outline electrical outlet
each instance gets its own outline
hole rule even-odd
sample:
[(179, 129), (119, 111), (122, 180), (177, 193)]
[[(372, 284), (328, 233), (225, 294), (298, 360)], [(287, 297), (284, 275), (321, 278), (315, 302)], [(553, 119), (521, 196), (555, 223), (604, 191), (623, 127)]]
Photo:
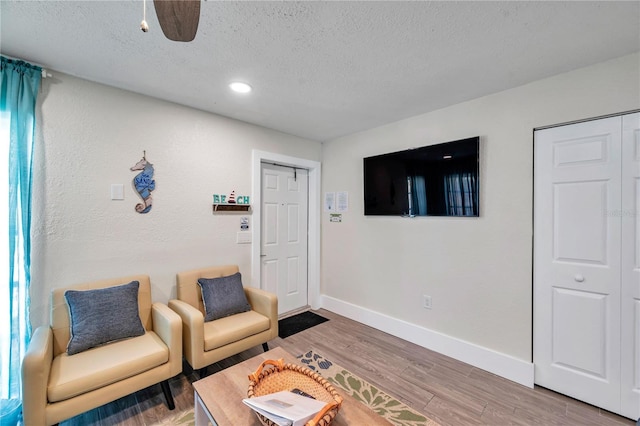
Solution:
[(426, 309), (431, 309), (432, 307), (432, 300), (431, 296), (425, 295), (423, 295), (423, 307)]

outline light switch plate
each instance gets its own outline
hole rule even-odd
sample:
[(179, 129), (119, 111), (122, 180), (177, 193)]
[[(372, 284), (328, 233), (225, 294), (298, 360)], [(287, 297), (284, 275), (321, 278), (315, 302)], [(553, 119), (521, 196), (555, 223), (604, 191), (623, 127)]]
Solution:
[(124, 200), (124, 185), (122, 184), (111, 184), (111, 200)]
[(251, 232), (245, 231), (239, 231), (241, 232), (237, 232), (237, 244), (247, 244), (252, 242), (252, 239)]

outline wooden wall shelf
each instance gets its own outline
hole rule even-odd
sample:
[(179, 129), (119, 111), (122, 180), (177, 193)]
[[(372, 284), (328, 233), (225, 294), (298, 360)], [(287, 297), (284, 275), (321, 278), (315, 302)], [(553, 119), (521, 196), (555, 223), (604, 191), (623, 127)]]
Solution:
[(250, 204), (213, 204), (213, 212), (246, 212), (250, 211)]

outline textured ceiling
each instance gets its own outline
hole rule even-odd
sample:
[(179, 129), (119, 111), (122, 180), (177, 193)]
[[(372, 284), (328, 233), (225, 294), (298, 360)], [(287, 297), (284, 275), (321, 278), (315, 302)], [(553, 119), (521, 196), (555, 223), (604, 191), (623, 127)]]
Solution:
[[(192, 43), (167, 41), (160, 29), (151, 0), (147, 0), (147, 20), (151, 28), (147, 34), (140, 31), (143, 1), (0, 1), (0, 51), (6, 55), (23, 59), (72, 75), (320, 141), (364, 130), (640, 50), (640, 2), (439, 2), (427, 1), (405, 2), (259, 2), (203, 1), (198, 35)], [(226, 87), (231, 80), (247, 81), (255, 89), (250, 95), (236, 96)]]

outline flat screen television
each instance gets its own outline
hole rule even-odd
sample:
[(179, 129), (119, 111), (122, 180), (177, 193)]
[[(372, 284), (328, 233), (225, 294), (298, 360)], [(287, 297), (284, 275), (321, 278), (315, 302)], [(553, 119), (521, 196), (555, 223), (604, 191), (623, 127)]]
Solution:
[(460, 140), (364, 158), (364, 215), (435, 216), (479, 216), (479, 136)]

